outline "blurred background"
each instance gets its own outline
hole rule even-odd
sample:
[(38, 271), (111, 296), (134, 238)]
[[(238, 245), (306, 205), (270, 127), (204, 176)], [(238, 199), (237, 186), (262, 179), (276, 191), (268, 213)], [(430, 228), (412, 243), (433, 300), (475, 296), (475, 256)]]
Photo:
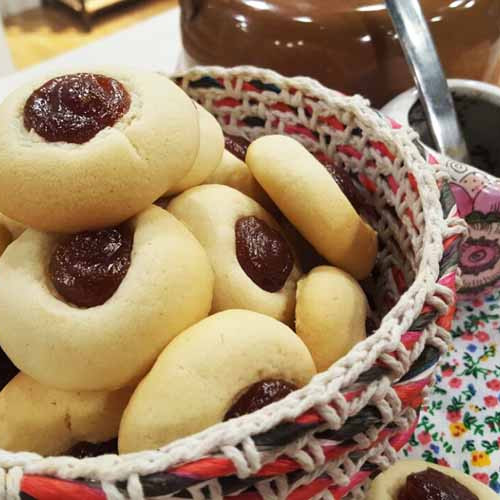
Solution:
[(2, 76), (44, 61), (65, 52), (82, 46), (159, 14), (177, 5), (177, 0), (0, 0), (0, 72)]

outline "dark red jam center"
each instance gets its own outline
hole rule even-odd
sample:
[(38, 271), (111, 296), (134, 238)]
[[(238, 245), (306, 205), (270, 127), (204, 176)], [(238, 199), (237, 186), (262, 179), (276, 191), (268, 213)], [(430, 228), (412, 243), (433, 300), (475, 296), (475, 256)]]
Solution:
[(281, 400), (290, 393), (297, 389), (295, 385), (286, 381), (278, 379), (270, 379), (255, 383), (246, 390), (236, 401), (226, 414), (224, 420), (226, 420), (254, 412), (274, 402)]
[(64, 142), (81, 144), (88, 141), (104, 128), (114, 125), (130, 108), (130, 96), (122, 84), (116, 80), (102, 75), (86, 73), (80, 73), (58, 77), (50, 80), (33, 92), (26, 102), (24, 109), (24, 125), (28, 131), (33, 130), (49, 142), (65, 141)]
[(225, 134), (225, 149), (227, 150), (242, 161), (245, 161), (246, 154), (249, 146), (250, 142), (245, 139), (241, 137)]
[(118, 454), (118, 446), (117, 439), (113, 439), (109, 441), (97, 443), (81, 442), (78, 443), (68, 450), (64, 455), (68, 456), (72, 456), (79, 459), (83, 458), (94, 457), (107, 454)]
[(131, 230), (126, 224), (118, 227), (91, 232), (84, 232), (73, 235), (59, 243), (52, 255), (49, 267), (49, 273), (53, 284), (58, 293), (69, 302), (77, 306), (88, 308), (103, 304), (111, 297), (118, 288), (130, 267), (133, 242), (133, 235)]
[(240, 218), (235, 225), (236, 253), (239, 264), (252, 281), (267, 292), (275, 292), (281, 290), (292, 270), (294, 261), (292, 253), (286, 240), (279, 232), (257, 217), (251, 216)]
[(340, 188), (357, 212), (359, 212), (366, 208), (366, 204), (360, 192), (347, 172), (344, 166), (335, 164), (327, 163), (325, 167), (336, 182)]
[(424, 471), (409, 475), (403, 488), (399, 491), (398, 500), (478, 500), (478, 497), (467, 488), (453, 478), (434, 469), (429, 468)]
[(0, 347), (0, 390), (8, 384), (19, 372), (17, 368), (11, 361), (4, 351)]

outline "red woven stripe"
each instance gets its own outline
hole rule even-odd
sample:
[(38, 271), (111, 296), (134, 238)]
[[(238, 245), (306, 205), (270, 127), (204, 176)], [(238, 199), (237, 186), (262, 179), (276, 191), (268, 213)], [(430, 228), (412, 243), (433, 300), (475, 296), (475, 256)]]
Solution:
[(395, 156), (387, 147), (383, 142), (379, 141), (369, 141), (370, 145), (379, 152), (382, 156), (386, 157), (392, 161), (394, 161), (396, 157)]
[(54, 478), (38, 476), (26, 475), (22, 478), (21, 487), (21, 491), (39, 500), (105, 500), (105, 495), (103, 491), (99, 489), (91, 488), (83, 484)]

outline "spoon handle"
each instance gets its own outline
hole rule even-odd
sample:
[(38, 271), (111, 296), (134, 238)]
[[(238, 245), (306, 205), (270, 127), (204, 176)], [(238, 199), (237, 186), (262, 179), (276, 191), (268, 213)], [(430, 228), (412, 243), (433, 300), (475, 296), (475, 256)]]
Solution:
[(468, 163), (468, 151), (457, 117), (453, 101), (436, 48), (421, 7), (418, 0), (386, 0), (386, 4), (405, 56), (417, 86), (422, 104), (438, 149), (441, 153), (464, 163)]

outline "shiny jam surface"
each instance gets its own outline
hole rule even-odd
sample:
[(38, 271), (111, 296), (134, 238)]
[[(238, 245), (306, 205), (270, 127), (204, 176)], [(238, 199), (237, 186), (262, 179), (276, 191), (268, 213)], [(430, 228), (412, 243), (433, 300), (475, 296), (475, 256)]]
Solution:
[(17, 368), (12, 362), (3, 350), (0, 347), (0, 390), (8, 384), (12, 378), (13, 378), (20, 372)]
[(49, 275), (56, 290), (67, 301), (79, 307), (88, 308), (103, 304), (114, 294), (124, 278), (130, 266), (133, 241), (133, 235), (131, 230), (126, 224), (118, 227), (91, 232), (78, 233), (69, 237), (58, 244), (52, 255), (49, 266)]
[(241, 137), (225, 134), (225, 149), (227, 150), (239, 159), (244, 162), (246, 155), (250, 142), (245, 139)]
[(338, 165), (329, 163), (324, 165), (325, 167), (336, 182), (344, 194), (355, 209), (358, 212), (362, 211), (365, 207), (366, 204), (360, 192), (356, 187), (351, 178), (342, 165)]
[(86, 73), (79, 73), (58, 77), (50, 80), (33, 92), (26, 102), (24, 109), (24, 124), (27, 130), (32, 130), (49, 142), (62, 142), (82, 144), (90, 140), (100, 131), (107, 127), (114, 125), (130, 108), (130, 95), (119, 81), (102, 75)]
[(106, 442), (95, 443), (85, 442), (80, 442), (75, 445), (66, 452), (63, 454), (67, 456), (72, 456), (79, 459), (83, 458), (94, 457), (107, 454), (118, 454), (118, 444), (117, 439), (113, 439)]
[(269, 292), (279, 291), (284, 285), (293, 268), (294, 259), (288, 243), (282, 235), (262, 220), (253, 216), (239, 218), (235, 225), (236, 254), (239, 264), (252, 281), (261, 288)]
[(478, 497), (467, 488), (453, 478), (434, 469), (429, 468), (421, 472), (412, 474), (407, 477), (406, 483), (399, 492), (397, 499), (400, 500), (479, 500)]
[(297, 389), (295, 385), (286, 381), (278, 379), (271, 379), (258, 382), (249, 387), (236, 401), (226, 414), (224, 420), (226, 420), (254, 412), (274, 402), (281, 400), (290, 393)]

